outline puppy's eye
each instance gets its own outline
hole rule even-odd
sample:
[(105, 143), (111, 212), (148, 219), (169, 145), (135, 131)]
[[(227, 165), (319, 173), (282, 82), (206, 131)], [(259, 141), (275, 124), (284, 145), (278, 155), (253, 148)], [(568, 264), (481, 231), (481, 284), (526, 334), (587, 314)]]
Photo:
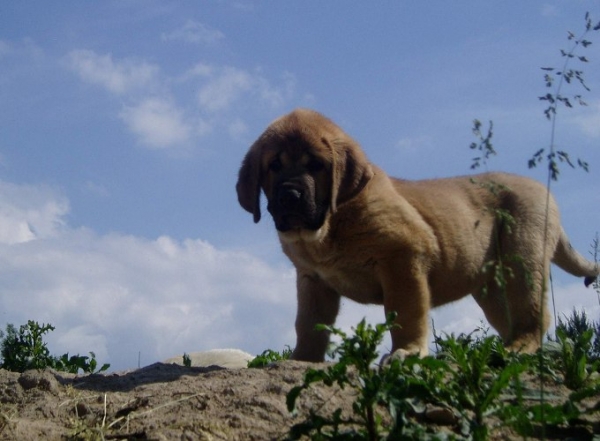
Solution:
[(274, 172), (278, 172), (281, 171), (282, 167), (282, 164), (279, 158), (275, 158), (269, 165), (269, 169)]
[(314, 158), (312, 158), (307, 164), (306, 166), (309, 172), (317, 172), (323, 169), (324, 167), (323, 163), (320, 161)]

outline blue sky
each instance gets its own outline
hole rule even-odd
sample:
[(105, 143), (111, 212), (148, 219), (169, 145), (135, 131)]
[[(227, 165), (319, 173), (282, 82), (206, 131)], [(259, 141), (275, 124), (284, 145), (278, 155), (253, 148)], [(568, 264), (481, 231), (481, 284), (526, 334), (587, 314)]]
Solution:
[[(360, 3), (356, 2), (140, 1), (64, 2), (3, 2), (0, 7), (0, 325), (25, 323), (29, 318), (57, 326), (49, 339), (53, 353), (95, 351), (100, 360), (120, 369), (151, 363), (180, 353), (234, 346), (253, 353), (294, 343), (295, 292), (292, 268), (282, 255), (272, 223), (267, 217), (258, 225), (238, 206), (234, 189), (239, 165), (248, 147), (274, 118), (298, 106), (314, 108), (329, 116), (360, 142), (370, 159), (392, 175), (413, 179), (470, 174), (473, 118), (494, 122), (494, 146), (499, 153), (486, 167), (545, 179), (545, 169), (528, 170), (527, 161), (538, 149), (549, 146), (550, 128), (538, 97), (546, 93), (541, 67), (562, 67), (561, 49), (570, 49), (566, 31), (583, 32), (585, 11), (600, 19), (597, 1), (500, 2), (458, 1)], [(582, 66), (592, 92), (584, 96), (589, 106), (559, 111), (556, 147), (590, 163), (590, 173), (565, 168), (553, 190), (562, 209), (564, 223), (575, 247), (587, 255), (594, 235), (600, 230), (600, 76), (600, 40), (591, 34), (592, 45), (583, 52), (591, 62)], [(554, 275), (558, 311), (584, 306), (597, 318), (599, 312), (597, 296), (576, 279), (556, 270)], [(471, 330), (484, 317), (470, 301), (435, 311), (436, 328), (455, 332)], [(353, 325), (366, 314), (372, 322), (383, 319), (382, 309), (346, 303), (339, 320), (341, 326)], [(564, 95), (582, 93), (578, 87), (568, 87)]]

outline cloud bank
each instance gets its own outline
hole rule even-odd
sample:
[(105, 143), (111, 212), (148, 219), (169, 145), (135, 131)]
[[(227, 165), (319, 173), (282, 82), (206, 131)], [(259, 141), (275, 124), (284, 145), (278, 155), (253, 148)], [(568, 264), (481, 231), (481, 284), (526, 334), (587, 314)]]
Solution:
[[(80, 49), (70, 51), (65, 58), (65, 65), (84, 82), (103, 88), (107, 92), (121, 100), (121, 108), (116, 113), (140, 145), (152, 149), (186, 149), (219, 126), (235, 138), (245, 131), (244, 112), (255, 113), (263, 108), (280, 109), (295, 96), (295, 77), (288, 73), (282, 74), (281, 78), (274, 81), (266, 77), (261, 69), (248, 70), (232, 66), (211, 64), (199, 62), (180, 74), (166, 75), (158, 65), (136, 58), (115, 59), (111, 54), (100, 54), (91, 50)], [(190, 21), (183, 29), (163, 36), (163, 40), (180, 40), (191, 41), (207, 39), (213, 40), (218, 39), (217, 31), (210, 31)], [(176, 93), (180, 88), (195, 91), (190, 94)]]
[(74, 70), (82, 80), (97, 85), (102, 86), (110, 92), (119, 95), (130, 94), (134, 91), (147, 89), (157, 83), (160, 69), (155, 65), (129, 58), (115, 61), (110, 53), (101, 55), (89, 50), (72, 50), (67, 57), (67, 62), (70, 68)]
[(118, 234), (98, 235), (86, 228), (72, 229), (63, 220), (68, 211), (68, 203), (60, 193), (43, 187), (22, 186), (1, 182), (2, 206), (0, 213), (0, 308), (4, 320), (20, 326), (30, 319), (52, 324), (58, 329), (48, 336), (52, 353), (83, 353), (94, 351), (100, 361), (112, 363), (115, 369), (135, 367), (140, 353), (143, 365), (180, 353), (213, 348), (240, 347), (257, 354), (268, 347), (280, 348), (293, 342), (294, 279), (292, 269), (273, 267), (245, 252), (217, 249), (206, 241), (195, 239), (177, 241), (165, 236), (153, 239)]

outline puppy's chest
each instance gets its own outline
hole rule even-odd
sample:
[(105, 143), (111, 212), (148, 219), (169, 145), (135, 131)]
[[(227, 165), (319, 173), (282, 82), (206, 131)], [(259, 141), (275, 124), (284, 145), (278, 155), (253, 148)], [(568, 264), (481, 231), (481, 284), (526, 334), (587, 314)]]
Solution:
[(299, 270), (310, 275), (316, 276), (341, 295), (361, 303), (383, 303), (383, 292), (381, 286), (375, 274), (375, 262), (367, 258), (362, 258), (358, 255), (347, 255), (333, 252), (327, 248), (309, 249), (302, 247), (294, 247), (293, 251), (289, 249), (285, 250), (288, 256)]

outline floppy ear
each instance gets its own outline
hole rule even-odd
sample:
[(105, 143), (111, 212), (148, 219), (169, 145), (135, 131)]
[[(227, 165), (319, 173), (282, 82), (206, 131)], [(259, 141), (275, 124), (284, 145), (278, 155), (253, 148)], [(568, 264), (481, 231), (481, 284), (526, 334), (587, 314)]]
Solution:
[(345, 139), (337, 139), (330, 143), (324, 140), (330, 147), (332, 151), (332, 194), (331, 207), (332, 211), (336, 210), (337, 206), (355, 197), (365, 186), (374, 175), (373, 170), (362, 150), (354, 141)]
[(261, 177), (261, 166), (260, 161), (262, 149), (262, 145), (257, 141), (251, 146), (244, 159), (240, 168), (236, 188), (239, 204), (247, 211), (253, 214), (254, 223), (258, 223), (261, 217), (260, 204), (260, 195), (261, 189), (260, 185)]

